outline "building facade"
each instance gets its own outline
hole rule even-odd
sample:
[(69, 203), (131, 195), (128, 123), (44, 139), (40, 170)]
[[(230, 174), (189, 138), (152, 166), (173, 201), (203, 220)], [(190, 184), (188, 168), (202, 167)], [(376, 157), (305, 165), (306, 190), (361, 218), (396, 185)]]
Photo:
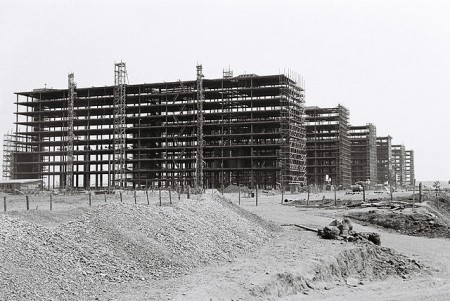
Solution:
[(315, 185), (323, 185), (330, 184), (343, 187), (347, 187), (351, 185), (350, 141), (348, 135), (348, 126), (349, 110), (343, 106), (339, 105), (332, 108), (305, 107), (306, 146), (307, 156), (307, 176), (308, 184)]
[(377, 173), (377, 144), (376, 129), (375, 125), (369, 123), (369, 124), (362, 126), (349, 126), (349, 137), (351, 144), (351, 167), (352, 183), (361, 182), (365, 182), (372, 186), (378, 182)]
[(406, 185), (410, 186), (414, 186), (416, 184), (414, 183), (415, 177), (414, 158), (414, 151), (412, 150), (406, 150), (405, 153), (406, 174)]
[[(67, 187), (67, 175), (69, 170), (73, 173), (72, 188), (98, 188), (116, 186), (117, 149), (122, 153), (124, 161), (125, 186), (193, 186), (201, 170), (204, 188), (227, 186), (231, 184), (263, 187), (267, 188), (301, 186), (305, 183), (306, 163), (304, 117), (304, 90), (295, 76), (282, 74), (263, 76), (252, 75), (234, 76), (224, 73), (224, 78), (206, 79), (198, 76), (196, 80), (143, 84), (82, 88), (57, 89), (41, 89), (17, 93), (16, 131), (14, 135), (21, 138), (21, 151), (15, 152), (11, 161), (11, 178), (30, 178), (43, 179), (47, 188)], [(122, 137), (117, 137), (117, 93), (121, 93), (125, 105), (120, 128)]]
[(382, 184), (386, 185), (390, 183), (393, 175), (392, 170), (392, 136), (386, 136), (384, 137), (377, 137), (376, 141), (377, 145), (377, 172), (378, 184)]
[(406, 155), (405, 146), (403, 145), (392, 145), (392, 160), (395, 185), (397, 187), (404, 187), (407, 185), (406, 178)]

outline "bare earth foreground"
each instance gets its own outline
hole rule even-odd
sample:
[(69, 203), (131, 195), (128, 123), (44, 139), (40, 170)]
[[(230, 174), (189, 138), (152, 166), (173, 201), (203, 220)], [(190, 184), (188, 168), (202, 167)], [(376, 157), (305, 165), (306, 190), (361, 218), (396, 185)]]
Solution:
[[(208, 191), (203, 197), (191, 200), (173, 195), (170, 205), (167, 193), (163, 193), (162, 207), (156, 193), (150, 194), (148, 203), (145, 195), (125, 195), (122, 204), (117, 196), (92, 196), (92, 207), (88, 207), (87, 195), (63, 197), (54, 196), (53, 211), (49, 211), (48, 196), (32, 197), (30, 211), (25, 211), (23, 197), (11, 198), (7, 204), (8, 211), (0, 216), (0, 300), (363, 300), (450, 300), (450, 240), (446, 238), (431, 238), (404, 235), (372, 226), (354, 225), (357, 231), (381, 233), (382, 247), (367, 243), (358, 243), (322, 239), (312, 232), (288, 224), (299, 224), (313, 228), (322, 228), (336, 218), (341, 219), (351, 211), (345, 207), (286, 206), (281, 204), (281, 195), (261, 196), (256, 207), (255, 198), (242, 198), (239, 206), (237, 193), (225, 194), (223, 198), (215, 192)], [(290, 199), (305, 199), (305, 194), (286, 195)], [(311, 205), (322, 198), (321, 194), (311, 196)], [(362, 197), (341, 194), (338, 199)]]

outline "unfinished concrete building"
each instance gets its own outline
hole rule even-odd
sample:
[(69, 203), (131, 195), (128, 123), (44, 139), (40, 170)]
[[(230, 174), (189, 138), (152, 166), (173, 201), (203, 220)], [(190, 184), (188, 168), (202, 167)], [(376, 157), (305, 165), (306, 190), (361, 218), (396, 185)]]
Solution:
[(393, 169), (394, 183), (396, 187), (404, 187), (407, 185), (406, 180), (406, 155), (405, 146), (403, 145), (392, 145), (392, 159)]
[(343, 106), (339, 105), (337, 107), (329, 108), (309, 107), (305, 108), (306, 145), (307, 155), (307, 176), (308, 184), (315, 185), (323, 185), (330, 184), (342, 187), (347, 187), (351, 185), (350, 141), (348, 137), (348, 126), (349, 110)]
[(377, 137), (376, 141), (377, 145), (377, 172), (378, 184), (382, 184), (386, 185), (389, 184), (393, 175), (392, 170), (392, 136), (386, 136), (384, 137)]
[(351, 171), (352, 183), (361, 182), (365, 182), (371, 185), (377, 184), (377, 145), (376, 126), (370, 123), (362, 126), (350, 126), (348, 134), (351, 144)]
[(76, 88), (73, 74), (69, 74), (68, 89), (38, 89), (28, 92), (17, 92), (16, 135), (23, 138), (24, 148), (13, 153), (11, 178), (30, 178), (43, 179), (47, 188), (82, 188), (164, 186), (222, 187), (232, 184), (273, 188), (282, 186), (286, 189), (303, 185), (305, 180), (305, 133), (303, 124), (304, 104), (304, 91), (299, 77), (293, 74), (283, 74), (260, 76), (252, 74), (233, 76), (231, 72), (224, 72), (223, 78), (204, 79), (201, 66), (197, 66), (197, 80), (127, 85), (125, 63), (115, 64), (115, 82), (113, 86), (82, 88)]
[(406, 150), (405, 153), (405, 158), (406, 178), (406, 185), (410, 186), (414, 186), (415, 173), (414, 164), (414, 151), (412, 150)]

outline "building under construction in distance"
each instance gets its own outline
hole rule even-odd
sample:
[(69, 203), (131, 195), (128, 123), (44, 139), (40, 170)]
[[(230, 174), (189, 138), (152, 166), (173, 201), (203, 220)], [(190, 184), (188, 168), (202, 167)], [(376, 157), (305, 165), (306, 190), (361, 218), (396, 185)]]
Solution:
[(320, 186), (330, 184), (339, 187), (349, 187), (351, 184), (351, 148), (350, 141), (348, 137), (348, 128), (349, 110), (341, 105), (331, 108), (307, 107), (305, 110), (305, 119), (307, 155), (307, 174), (308, 184)]
[(304, 91), (301, 78), (293, 73), (261, 76), (253, 74), (234, 76), (231, 71), (224, 72), (223, 77), (214, 79), (205, 79), (201, 65), (197, 66), (197, 76), (195, 80), (144, 84), (128, 84), (125, 63), (117, 63), (115, 67), (115, 85), (101, 87), (77, 88), (73, 74), (69, 74), (67, 89), (37, 89), (32, 91), (16, 93), (16, 130), (11, 136), (12, 141), (8, 159), (10, 179), (42, 179), (46, 188), (84, 188), (170, 186), (174, 187), (189, 186), (199, 188), (218, 188), (232, 184), (252, 187), (279, 188), (290, 189), (305, 185), (306, 159), (304, 117)]
[(376, 126), (370, 123), (362, 126), (349, 126), (349, 137), (351, 144), (351, 163), (352, 183), (363, 182), (373, 185), (377, 184), (377, 145)]

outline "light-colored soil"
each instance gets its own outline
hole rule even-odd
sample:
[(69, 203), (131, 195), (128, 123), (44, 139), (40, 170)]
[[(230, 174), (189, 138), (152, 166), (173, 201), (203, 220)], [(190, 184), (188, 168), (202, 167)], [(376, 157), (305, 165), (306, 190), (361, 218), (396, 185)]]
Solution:
[[(230, 256), (220, 256), (213, 260), (206, 260), (204, 264), (189, 264), (189, 268), (180, 273), (166, 277), (150, 277), (141, 270), (122, 281), (101, 281), (91, 295), (74, 295), (52, 299), (92, 300), (96, 298), (102, 300), (305, 300), (450, 300), (450, 240), (407, 236), (373, 226), (355, 225), (355, 230), (381, 233), (382, 248), (333, 240), (323, 240), (314, 233), (294, 227), (282, 227), (283, 231), (276, 231), (266, 237), (262, 246), (257, 238), (250, 238), (248, 246)], [(49, 196), (32, 197), (33, 210), (25, 211), (24, 196), (8, 197), (8, 217), (49, 230), (47, 236), (67, 226), (68, 221), (75, 220), (91, 212), (117, 205), (120, 210), (118, 196), (107, 196), (107, 203), (118, 204), (104, 206), (104, 195), (92, 195), (93, 208), (88, 208), (88, 195), (76, 196), (53, 196), (53, 212), (48, 211)], [(336, 218), (341, 219), (348, 213), (349, 209), (329, 207), (300, 207), (281, 205), (281, 195), (260, 195), (257, 207), (254, 198), (241, 198), (241, 207), (277, 224), (300, 224), (314, 228), (322, 228)], [(239, 221), (226, 229), (227, 236), (217, 240), (222, 243), (228, 240), (233, 243), (235, 235), (239, 237), (249, 230), (232, 228), (241, 226)], [(150, 210), (165, 212), (163, 208), (169, 205), (168, 194), (163, 192), (163, 206), (158, 209), (159, 201), (158, 192), (150, 193)], [(189, 225), (180, 230), (176, 224), (171, 226), (166, 234), (174, 241), (178, 240), (175, 236), (181, 233), (184, 240), (189, 238)], [(334, 193), (310, 194), (311, 205), (324, 198), (334, 200)], [(351, 195), (338, 192), (337, 200), (362, 200), (362, 194)], [(244, 222), (247, 228), (254, 222), (266, 224), (253, 216), (239, 213), (240, 217), (251, 222)], [(306, 194), (285, 194), (284, 199), (305, 200)], [(133, 237), (127, 230), (140, 232), (138, 228), (127, 225), (121, 235)], [(137, 195), (137, 203), (145, 207), (147, 202), (145, 193)], [(124, 195), (123, 203), (134, 204), (134, 194)], [(203, 214), (199, 211), (192, 214), (198, 216), (197, 229), (203, 225)], [(224, 196), (238, 204), (238, 193), (231, 193)], [(215, 236), (221, 236), (219, 221), (217, 225), (204, 225), (217, 230)], [(188, 202), (184, 196), (178, 201), (178, 196), (174, 193), (172, 202)], [(379, 193), (368, 193), (366, 198), (381, 198)], [(114, 254), (113, 245), (111, 250), (106, 250), (110, 260)], [(116, 267), (122, 268), (130, 264), (117, 262)], [(414, 269), (414, 262), (428, 268)], [(205, 242), (215, 241), (212, 237), (204, 236)], [(217, 250), (223, 250), (227, 247), (221, 244)], [(2, 287), (7, 284), (2, 274)], [(201, 253), (201, 250), (191, 252), (187, 250), (189, 254)], [(137, 267), (145, 266), (145, 263), (137, 263)], [(93, 248), (92, 255), (100, 254)], [(138, 204), (135, 210), (143, 212)], [(122, 221), (117, 217), (118, 228)], [(150, 237), (148, 231), (142, 237)], [(176, 253), (171, 253), (175, 262)], [(108, 220), (115, 221), (112, 215)], [(412, 194), (405, 191), (404, 196)], [(101, 228), (98, 232), (109, 230)]]

